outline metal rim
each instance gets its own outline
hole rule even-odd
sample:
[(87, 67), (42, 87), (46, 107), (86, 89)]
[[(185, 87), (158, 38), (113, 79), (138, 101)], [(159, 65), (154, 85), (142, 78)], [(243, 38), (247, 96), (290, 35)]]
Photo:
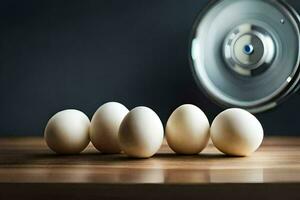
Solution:
[[(286, 83), (283, 88), (280, 88), (279, 92), (269, 99), (270, 100), (260, 102), (253, 106), (237, 106), (242, 107), (248, 110), (253, 113), (263, 112), (272, 108), (276, 106), (284, 101), (292, 94), (298, 89), (300, 78), (300, 51), (298, 51), (298, 58), (295, 66), (294, 67), (295, 71), (293, 73), (293, 78)], [(208, 5), (202, 9), (200, 13), (197, 17), (193, 26), (192, 33), (190, 38), (189, 47), (189, 58), (190, 64), (193, 74), (198, 86), (203, 92), (207, 96), (217, 104), (226, 107), (237, 107), (236, 104), (230, 103), (223, 100), (225, 99), (220, 99), (213, 94), (203, 86), (197, 75), (196, 68), (193, 58), (192, 51), (193, 42), (196, 36), (196, 32), (200, 23), (201, 19), (205, 16), (208, 11), (218, 3), (225, 0), (213, 0), (208, 3)], [(292, 7), (286, 2), (281, 0), (268, 0), (275, 4), (286, 13), (290, 16), (290, 18), (294, 20), (298, 35), (299, 37), (300, 31), (300, 18), (296, 10)], [(298, 43), (300, 48), (300, 38)]]

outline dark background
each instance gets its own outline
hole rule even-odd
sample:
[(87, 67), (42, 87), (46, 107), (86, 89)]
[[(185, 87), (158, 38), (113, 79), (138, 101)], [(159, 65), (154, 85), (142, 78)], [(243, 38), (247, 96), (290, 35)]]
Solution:
[[(95, 110), (102, 104), (109, 101), (119, 101), (131, 109), (136, 106), (142, 105), (149, 106), (157, 112), (165, 123), (170, 113), (178, 106), (184, 103), (192, 103), (197, 105), (205, 111), (211, 121), (222, 109), (210, 102), (198, 89), (192, 76), (188, 61), (188, 41), (192, 25), (195, 18), (207, 1), (195, 0), (131, 0), (65, 1), (61, 0), (47, 1), (1, 1), (0, 6), (0, 120), (0, 136), (33, 135), (41, 135), (49, 117), (58, 111), (69, 108), (75, 108), (81, 110), (91, 117)], [(300, 107), (300, 95), (296, 95), (283, 105), (269, 112), (257, 115), (264, 127), (267, 135), (298, 135), (300, 124), (298, 114)]]

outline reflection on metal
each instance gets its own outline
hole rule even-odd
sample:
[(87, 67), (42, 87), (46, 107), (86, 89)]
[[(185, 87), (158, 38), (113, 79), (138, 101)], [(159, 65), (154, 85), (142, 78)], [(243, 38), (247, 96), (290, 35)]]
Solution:
[(209, 4), (202, 12), (196, 21), (193, 31), (193, 36), (191, 40), (191, 64), (195, 78), (201, 89), (215, 102), (226, 107), (241, 107), (255, 113), (264, 111), (272, 108), (282, 102), (296, 90), (300, 77), (299, 63), (300, 59), (299, 17), (295, 10), (285, 2), (273, 0), (225, 0), (221, 1), (217, 0)]

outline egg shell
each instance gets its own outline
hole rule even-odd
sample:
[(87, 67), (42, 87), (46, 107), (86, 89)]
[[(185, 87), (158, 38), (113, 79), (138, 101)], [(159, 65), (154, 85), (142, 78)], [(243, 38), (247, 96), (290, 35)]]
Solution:
[(166, 127), (166, 139), (171, 149), (175, 152), (181, 154), (197, 154), (203, 150), (207, 146), (209, 139), (210, 125), (208, 120), (206, 116), (202, 110), (196, 106), (188, 104), (179, 107), (172, 113), (167, 122)]
[(119, 146), (118, 139), (118, 133), (121, 122), (129, 111), (125, 106), (119, 103), (115, 102), (110, 102), (105, 104), (98, 108), (98, 109), (94, 114), (91, 121), (90, 130), (90, 138), (92, 143), (95, 147), (97, 149), (101, 152), (106, 153), (119, 153), (121, 150)]
[(242, 109), (235, 108), (222, 111), (214, 120), (211, 126), (211, 138), (214, 145), (222, 152), (228, 155), (237, 156), (248, 156), (257, 150), (263, 141), (264, 133), (262, 125), (256, 117), (247, 111)]
[(120, 127), (119, 132), (119, 141), (121, 148), (124, 152), (126, 154), (131, 157), (140, 158), (148, 158), (154, 155), (158, 151), (162, 144), (164, 136), (164, 131), (163, 126), (159, 117), (154, 111), (149, 108), (145, 107), (136, 107), (127, 114), (123, 120)]
[(77, 154), (84, 150), (90, 142), (89, 135), (89, 131), (90, 121), (88, 117), (82, 112), (77, 110), (70, 109), (68, 110), (60, 111), (50, 118), (46, 126), (44, 133), (44, 138), (49, 148), (55, 152), (61, 154)]

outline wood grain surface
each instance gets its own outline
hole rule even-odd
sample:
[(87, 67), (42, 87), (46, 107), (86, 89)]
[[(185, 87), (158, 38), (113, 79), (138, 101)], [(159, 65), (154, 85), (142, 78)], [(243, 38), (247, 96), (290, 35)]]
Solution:
[[(0, 199), (27, 198), (38, 198), (42, 196), (52, 199), (51, 193), (57, 198), (61, 193), (65, 197), (72, 197), (72, 195), (83, 195), (84, 191), (88, 192), (90, 198), (104, 198), (113, 199), (141, 197), (148, 199), (170, 196), (174, 199), (180, 199), (189, 195), (189, 199), (207, 195), (214, 200), (221, 196), (234, 195), (244, 199), (252, 198), (275, 199), (287, 195), (291, 198), (300, 199), (300, 138), (266, 138), (261, 148), (250, 157), (229, 157), (222, 154), (210, 144), (200, 155), (187, 156), (177, 155), (173, 153), (165, 143), (160, 150), (152, 159), (132, 159), (122, 154), (109, 155), (98, 153), (91, 144), (82, 154), (65, 156), (55, 154), (48, 149), (42, 138), (1, 138), (0, 143)], [(149, 192), (158, 191), (161, 195)], [(250, 195), (244, 195), (251, 191)]]

